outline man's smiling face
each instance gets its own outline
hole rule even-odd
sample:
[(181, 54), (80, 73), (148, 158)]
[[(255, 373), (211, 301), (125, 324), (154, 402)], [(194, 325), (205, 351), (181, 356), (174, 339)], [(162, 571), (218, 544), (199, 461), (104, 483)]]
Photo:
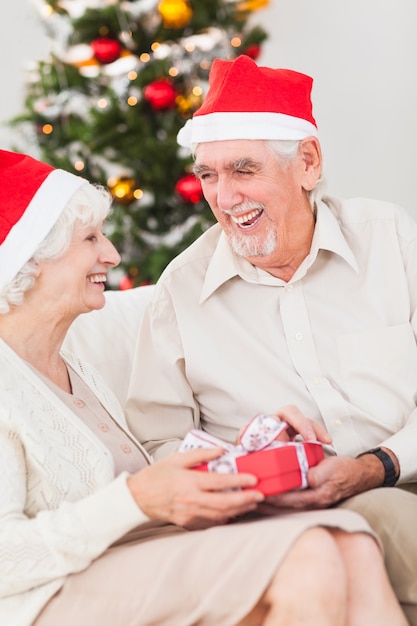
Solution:
[(265, 141), (249, 140), (230, 140), (203, 143), (198, 145), (194, 170), (201, 182), (205, 198), (228, 238), (234, 251), (254, 264), (267, 270), (291, 265), (300, 251), (300, 243), (305, 241), (307, 233), (311, 237), (314, 220), (305, 190), (306, 163), (300, 153), (290, 161), (279, 158)]

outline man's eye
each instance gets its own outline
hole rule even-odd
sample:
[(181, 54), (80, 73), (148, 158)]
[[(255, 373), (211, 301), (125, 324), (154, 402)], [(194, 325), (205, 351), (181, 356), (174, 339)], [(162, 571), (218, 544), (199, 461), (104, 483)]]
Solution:
[(93, 242), (97, 241), (97, 239), (96, 235), (89, 235), (87, 238), (88, 241), (92, 241)]

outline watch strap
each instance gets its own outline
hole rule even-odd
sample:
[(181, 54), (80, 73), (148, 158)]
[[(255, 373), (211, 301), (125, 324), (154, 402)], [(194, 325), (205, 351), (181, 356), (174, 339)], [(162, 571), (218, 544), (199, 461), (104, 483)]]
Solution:
[(385, 474), (384, 482), (382, 483), (382, 487), (391, 487), (395, 485), (398, 479), (394, 463), (390, 455), (379, 447), (377, 447), (366, 451), (360, 454), (359, 454), (357, 458), (368, 454), (372, 454), (376, 456), (381, 462), (384, 466)]

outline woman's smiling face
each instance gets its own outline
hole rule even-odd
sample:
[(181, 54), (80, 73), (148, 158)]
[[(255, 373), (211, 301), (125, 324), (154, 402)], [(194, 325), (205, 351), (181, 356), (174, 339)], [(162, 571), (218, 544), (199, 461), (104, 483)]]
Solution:
[(79, 314), (104, 307), (105, 301), (103, 294), (109, 268), (116, 266), (120, 261), (120, 256), (113, 245), (103, 233), (103, 222), (95, 226), (87, 226), (76, 224), (70, 245), (63, 255), (56, 259), (41, 261), (39, 265), (41, 271), (37, 282), (40, 288), (46, 291), (55, 302), (62, 302), (66, 309), (75, 316)]

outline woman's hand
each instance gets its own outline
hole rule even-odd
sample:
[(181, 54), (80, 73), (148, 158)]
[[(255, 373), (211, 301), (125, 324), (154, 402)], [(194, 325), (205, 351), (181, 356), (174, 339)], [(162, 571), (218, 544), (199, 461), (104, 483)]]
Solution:
[(229, 519), (255, 509), (264, 498), (263, 494), (256, 490), (257, 477), (249, 474), (223, 474), (194, 470), (193, 466), (210, 461), (220, 456), (224, 451), (219, 448), (212, 449), (200, 449), (172, 454), (128, 478), (127, 483), (134, 499), (143, 512), (151, 518), (165, 521), (189, 528), (203, 528), (227, 522)]

